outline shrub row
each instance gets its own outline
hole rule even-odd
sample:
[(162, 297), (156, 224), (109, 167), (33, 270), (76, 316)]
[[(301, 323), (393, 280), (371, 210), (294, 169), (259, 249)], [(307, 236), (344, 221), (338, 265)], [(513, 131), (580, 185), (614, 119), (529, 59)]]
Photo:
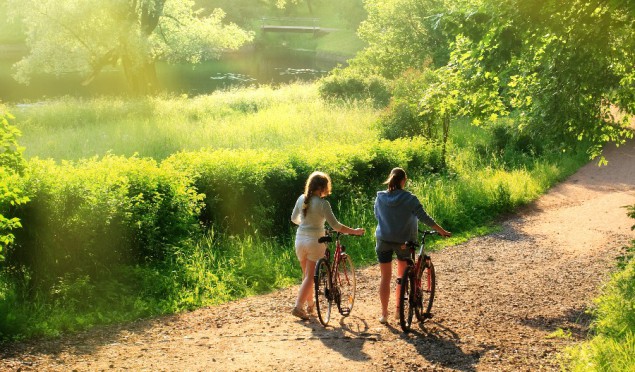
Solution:
[(38, 284), (44, 281), (49, 281), (68, 273), (80, 275), (98, 275), (110, 272), (113, 264), (155, 262), (163, 259), (170, 248), (189, 236), (197, 227), (196, 217), (201, 207), (201, 198), (190, 185), (190, 181), (180, 174), (164, 169), (151, 159), (130, 158), (107, 156), (101, 159), (89, 159), (75, 163), (65, 162), (59, 165), (52, 161), (31, 160), (28, 165), (30, 173), (23, 188), (28, 191), (31, 201), (17, 211), (24, 227), (16, 235), (16, 242), (7, 255), (8, 266), (29, 268), (33, 283)]
[(28, 190), (31, 201), (18, 211), (24, 227), (16, 235), (16, 243), (7, 253), (8, 266), (17, 269), (26, 266), (34, 284), (48, 284), (65, 274), (100, 276), (109, 273), (114, 264), (159, 264), (188, 238), (200, 238), (204, 227), (212, 227), (231, 234), (249, 231), (271, 236), (279, 236), (288, 234), (290, 212), (308, 174), (317, 168), (330, 173), (334, 183), (334, 202), (340, 200), (351, 192), (372, 196), (392, 167), (401, 166), (416, 172), (440, 170), (440, 149), (422, 139), (406, 139), (393, 142), (385, 141), (349, 147), (302, 149), (288, 152), (251, 150), (182, 152), (173, 155), (161, 163), (146, 158), (109, 156), (59, 164), (52, 161), (32, 160), (27, 164), (31, 176), (25, 179), (24, 190)]

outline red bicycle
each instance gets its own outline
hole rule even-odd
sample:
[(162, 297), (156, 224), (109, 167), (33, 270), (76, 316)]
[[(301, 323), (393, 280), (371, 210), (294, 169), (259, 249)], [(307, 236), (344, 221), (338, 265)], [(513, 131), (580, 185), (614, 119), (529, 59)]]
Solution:
[[(349, 315), (353, 307), (356, 290), (356, 281), (353, 263), (345, 248), (340, 241), (340, 236), (345, 234), (332, 230), (327, 230), (325, 236), (319, 238), (319, 242), (325, 244), (325, 256), (316, 262), (316, 266), (314, 279), (315, 287), (315, 301), (318, 318), (323, 326), (327, 326), (330, 319), (332, 306), (335, 302), (341, 315), (345, 317)], [(328, 243), (335, 242), (335, 252), (331, 263), (331, 254)]]
[[(424, 231), (418, 230), (421, 235), (421, 243), (409, 241), (404, 244), (410, 249), (411, 257), (407, 260), (408, 265), (401, 278), (397, 278), (397, 284), (401, 284), (399, 302), (399, 316), (401, 328), (405, 332), (409, 332), (414, 314), (421, 323), (432, 317), (431, 310), (435, 293), (435, 273), (434, 266), (430, 257), (424, 251), (426, 236), (439, 234), (435, 231)], [(415, 251), (418, 245), (420, 249), (415, 261)]]

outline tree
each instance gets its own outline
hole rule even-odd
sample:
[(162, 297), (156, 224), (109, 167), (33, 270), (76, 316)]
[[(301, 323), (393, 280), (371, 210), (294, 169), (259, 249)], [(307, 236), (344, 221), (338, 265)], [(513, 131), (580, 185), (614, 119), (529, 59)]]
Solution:
[[(607, 2), (596, 0), (577, 0), (557, 1), (546, 1), (539, 6), (529, 7), (527, 3), (512, 1), (506, 8), (507, 17), (522, 36), (522, 45), (506, 67), (510, 70), (510, 93), (513, 98), (512, 103), (523, 119), (521, 128), (531, 134), (549, 138), (558, 149), (567, 150), (583, 139), (591, 144), (589, 154), (591, 158), (600, 155), (604, 144), (611, 142), (619, 144), (633, 133), (627, 129), (627, 122), (635, 111), (635, 55), (631, 52), (635, 47), (635, 15), (625, 2)], [(614, 104), (627, 114), (619, 119), (610, 112)]]
[(495, 74), (487, 70), (483, 63), (482, 53), (486, 52), (482, 45), (474, 47), (473, 42), (464, 36), (459, 35), (453, 44), (449, 62), (444, 66), (435, 71), (435, 77), (424, 91), (419, 101), (420, 115), (424, 116), (433, 121), (440, 122), (442, 129), (442, 157), (444, 165), (446, 158), (446, 148), (449, 135), (451, 120), (464, 116), (472, 118), (472, 124), (479, 125), (484, 118), (492, 120), (507, 113), (503, 100), (499, 94), (500, 80)]
[[(635, 31), (635, 0), (468, 0), (451, 2), (443, 0), (367, 0), (368, 19), (360, 26), (359, 34), (370, 45), (351, 62), (352, 68), (382, 75), (389, 78), (398, 78), (407, 69), (442, 68), (451, 60), (451, 44), (459, 34), (468, 39), (474, 61), (449, 69), (462, 76), (474, 76), (475, 65), (498, 80), (498, 89), (489, 91), (519, 118), (517, 129), (534, 138), (540, 138), (555, 150), (566, 151), (576, 147), (582, 141), (590, 145), (589, 156), (597, 156), (606, 142), (621, 143), (634, 133), (625, 126), (635, 113)], [(470, 92), (438, 86), (448, 94), (457, 91), (460, 97)], [(616, 106), (627, 115), (619, 117), (611, 113)], [(480, 107), (472, 106), (470, 115), (478, 113)], [(427, 91), (431, 98), (436, 95)]]
[(368, 43), (368, 47), (351, 62), (355, 68), (368, 69), (390, 79), (399, 77), (401, 73), (409, 69), (437, 68), (445, 65), (449, 61), (450, 45), (455, 39), (457, 35), (462, 34), (474, 40), (479, 39), (487, 20), (487, 16), (478, 11), (478, 7), (467, 0), (454, 1), (442, 0), (366, 0), (365, 5), (368, 16), (360, 25), (358, 32), (360, 38)]
[(46, 73), (58, 75), (69, 72), (80, 72), (85, 78), (84, 83), (88, 85), (107, 65), (121, 66), (133, 93), (151, 93), (157, 88), (155, 61), (163, 58), (169, 62), (184, 61), (195, 63), (208, 59), (218, 58), (224, 49), (236, 49), (253, 38), (253, 33), (245, 31), (233, 24), (223, 25), (224, 11), (217, 9), (207, 16), (203, 17), (200, 10), (193, 10), (194, 0), (8, 0), (13, 17), (19, 18), (25, 26), (30, 53), (15, 65), (16, 70), (15, 79), (26, 84), (33, 73)]
[(0, 213), (0, 260), (4, 259), (2, 254), (3, 248), (7, 248), (14, 240), (13, 230), (21, 227), (20, 220), (16, 217), (12, 217), (16, 206), (26, 203), (29, 200), (25, 193), (20, 187), (20, 179), (23, 175), (25, 166), (22, 154), (23, 148), (19, 146), (16, 139), (20, 134), (19, 130), (9, 122), (13, 118), (0, 104)]

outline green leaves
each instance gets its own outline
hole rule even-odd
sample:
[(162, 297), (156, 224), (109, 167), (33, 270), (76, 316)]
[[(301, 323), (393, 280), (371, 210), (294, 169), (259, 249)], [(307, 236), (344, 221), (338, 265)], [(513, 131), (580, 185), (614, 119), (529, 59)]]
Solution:
[(21, 182), (24, 172), (25, 164), (22, 155), (23, 148), (18, 145), (17, 138), (20, 134), (19, 130), (8, 122), (15, 118), (10, 114), (6, 112), (0, 104), (0, 260), (5, 259), (1, 252), (14, 242), (15, 237), (12, 231), (18, 228), (22, 227), (20, 219), (15, 216), (15, 210), (16, 206), (24, 204), (29, 200), (22, 188)]

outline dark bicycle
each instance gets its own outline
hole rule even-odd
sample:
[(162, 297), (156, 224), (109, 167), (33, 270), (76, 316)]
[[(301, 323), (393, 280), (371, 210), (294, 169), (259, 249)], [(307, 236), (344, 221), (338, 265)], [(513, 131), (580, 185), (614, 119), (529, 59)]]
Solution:
[[(437, 231), (423, 231), (419, 230), (421, 237), (420, 243), (411, 241), (404, 243), (410, 250), (411, 257), (407, 261), (408, 265), (401, 278), (397, 278), (397, 284), (401, 286), (398, 306), (399, 308), (399, 318), (401, 327), (404, 332), (408, 332), (411, 326), (414, 314), (420, 322), (424, 322), (427, 319), (432, 317), (431, 310), (435, 293), (435, 273), (434, 266), (430, 257), (424, 251), (426, 235), (438, 235)], [(415, 256), (415, 249), (419, 247), (418, 255)]]
[[(349, 315), (353, 307), (356, 290), (356, 281), (353, 263), (345, 248), (340, 241), (340, 235), (349, 235), (341, 233), (334, 230), (326, 230), (326, 236), (320, 237), (318, 241), (325, 244), (325, 256), (316, 262), (316, 266), (314, 279), (315, 287), (315, 301), (318, 318), (323, 326), (327, 326), (330, 319), (331, 311), (333, 303), (336, 304), (341, 315), (345, 317)], [(335, 251), (333, 255), (333, 259), (331, 262), (331, 252), (329, 248), (329, 243), (335, 242)]]

